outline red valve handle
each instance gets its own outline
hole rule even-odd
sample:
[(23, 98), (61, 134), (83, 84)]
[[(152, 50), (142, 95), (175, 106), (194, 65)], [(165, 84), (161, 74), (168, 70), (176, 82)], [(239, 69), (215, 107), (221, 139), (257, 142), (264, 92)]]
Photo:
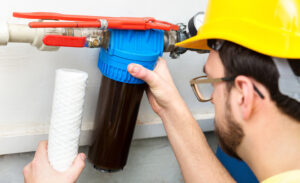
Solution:
[(69, 36), (55, 35), (46, 35), (43, 39), (43, 43), (48, 46), (56, 46), (73, 47), (84, 47), (85, 45), (85, 43), (86, 37), (73, 37)]

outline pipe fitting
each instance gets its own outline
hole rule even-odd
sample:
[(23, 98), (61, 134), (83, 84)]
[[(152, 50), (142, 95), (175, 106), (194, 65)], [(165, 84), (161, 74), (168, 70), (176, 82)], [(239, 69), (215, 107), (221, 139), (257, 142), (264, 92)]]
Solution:
[(101, 47), (105, 49), (107, 49), (109, 45), (110, 37), (110, 32), (107, 30), (101, 30), (99, 34), (97, 35), (88, 35), (86, 38), (86, 43), (87, 47), (92, 48), (96, 48)]
[[(33, 29), (31, 30), (35, 31), (35, 35), (31, 43), (31, 45), (37, 48), (41, 51), (56, 51), (60, 48), (59, 47), (51, 46), (47, 46), (43, 43), (43, 39), (47, 33), (47, 35), (49, 35), (53, 34), (54, 35), (62, 35), (63, 29), (61, 28), (48, 28), (42, 29), (43, 28), (39, 29)], [(31, 29), (30, 27), (29, 29)]]
[(47, 46), (43, 44), (43, 39), (46, 34), (50, 34), (61, 35), (63, 31), (63, 29), (62, 28), (58, 28), (54, 29), (54, 28), (39, 29), (35, 29), (31, 28), (27, 25), (21, 24), (8, 24), (8, 23), (4, 21), (0, 21), (0, 45), (7, 45), (8, 42), (21, 43), (28, 43), (42, 51), (55, 51), (59, 49), (59, 47), (57, 47)]
[(8, 25), (6, 21), (0, 20), (0, 45), (7, 45), (7, 44), (9, 40), (9, 36)]
[(177, 47), (174, 45), (178, 42), (180, 42), (190, 38), (190, 36), (187, 32), (186, 29), (186, 25), (185, 25), (181, 23), (176, 25), (180, 26), (178, 31), (166, 31), (164, 35), (164, 52), (170, 52), (170, 57), (174, 59), (178, 58), (181, 54), (185, 53), (188, 50), (185, 48)]

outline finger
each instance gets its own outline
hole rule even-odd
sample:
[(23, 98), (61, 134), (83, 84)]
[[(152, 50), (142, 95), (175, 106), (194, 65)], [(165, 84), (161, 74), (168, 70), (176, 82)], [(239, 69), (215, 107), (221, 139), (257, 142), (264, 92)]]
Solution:
[(154, 104), (155, 99), (151, 91), (149, 90), (151, 89), (147, 89), (146, 92), (147, 97), (151, 105)]
[(160, 76), (166, 81), (170, 83), (173, 83), (173, 79), (172, 78), (169, 70), (168, 67), (166, 60), (162, 59), (164, 58), (159, 57), (157, 61), (157, 64), (154, 70), (154, 72), (155, 72)]
[(155, 111), (153, 112), (157, 112), (155, 113), (159, 112), (160, 108), (155, 98), (150, 90), (146, 90), (146, 94), (148, 98), (148, 100), (150, 104), (151, 105), (153, 110)]
[(137, 78), (145, 81), (151, 88), (155, 88), (155, 87), (159, 86), (160, 82), (159, 76), (154, 72), (149, 70), (138, 64), (132, 64), (134, 63), (130, 64), (129, 64), (127, 68), (128, 72), (133, 76)]
[(23, 169), (22, 173), (23, 173), (25, 179), (29, 174), (31, 169), (31, 163), (28, 163)]
[(47, 151), (48, 145), (48, 141), (41, 141), (38, 146), (34, 157), (33, 161), (39, 160), (40, 161), (44, 161), (42, 160), (48, 161), (48, 155)]
[(153, 71), (157, 72), (158, 73), (164, 73), (162, 72), (166, 71), (167, 67), (166, 59), (165, 61), (163, 58), (159, 57), (157, 61), (156, 65)]
[(85, 161), (86, 157), (84, 153), (80, 153), (80, 155), (79, 153), (73, 162), (72, 166), (68, 169), (68, 177), (72, 178), (75, 182), (79, 177), (79, 176), (83, 170), (85, 166)]

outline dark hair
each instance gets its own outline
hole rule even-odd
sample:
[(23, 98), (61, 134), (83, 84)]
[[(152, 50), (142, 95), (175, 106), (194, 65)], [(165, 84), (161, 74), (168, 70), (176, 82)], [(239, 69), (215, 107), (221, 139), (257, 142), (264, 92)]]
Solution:
[[(293, 99), (287, 96), (280, 93), (278, 83), (279, 77), (279, 73), (271, 57), (256, 52), (226, 40), (219, 52), (220, 57), (225, 68), (225, 76), (230, 77), (240, 75), (251, 77), (265, 86), (269, 92), (272, 100), (276, 103), (277, 107), (285, 114), (300, 122), (300, 103)], [(300, 75), (300, 60), (296, 61), (289, 61), (292, 68), (296, 75)], [(227, 82), (228, 91), (233, 87), (234, 83), (232, 82)]]

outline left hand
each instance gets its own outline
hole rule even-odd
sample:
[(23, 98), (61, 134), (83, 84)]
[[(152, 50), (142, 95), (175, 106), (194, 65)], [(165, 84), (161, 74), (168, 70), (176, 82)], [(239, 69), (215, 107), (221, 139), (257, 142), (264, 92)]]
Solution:
[(174, 112), (174, 108), (178, 108), (178, 106), (184, 107), (185, 104), (176, 87), (174, 83), (166, 62), (163, 58), (160, 57), (157, 62), (156, 66), (153, 71), (150, 70), (138, 64), (132, 63), (128, 65), (127, 69), (130, 74), (134, 77), (143, 80), (147, 83), (149, 87), (146, 92), (149, 102), (151, 106), (155, 113), (156, 113), (162, 118), (165, 114), (170, 113), (172, 116)]
[(64, 172), (59, 172), (53, 169), (50, 164), (48, 160), (48, 155), (47, 150), (48, 142), (46, 141), (42, 141), (38, 146), (33, 160), (29, 164), (25, 166), (23, 170), (23, 174), (25, 179), (24, 182), (27, 183), (75, 183), (79, 177), (85, 166), (85, 161), (86, 157), (84, 153), (82, 153), (78, 154), (70, 168)]

